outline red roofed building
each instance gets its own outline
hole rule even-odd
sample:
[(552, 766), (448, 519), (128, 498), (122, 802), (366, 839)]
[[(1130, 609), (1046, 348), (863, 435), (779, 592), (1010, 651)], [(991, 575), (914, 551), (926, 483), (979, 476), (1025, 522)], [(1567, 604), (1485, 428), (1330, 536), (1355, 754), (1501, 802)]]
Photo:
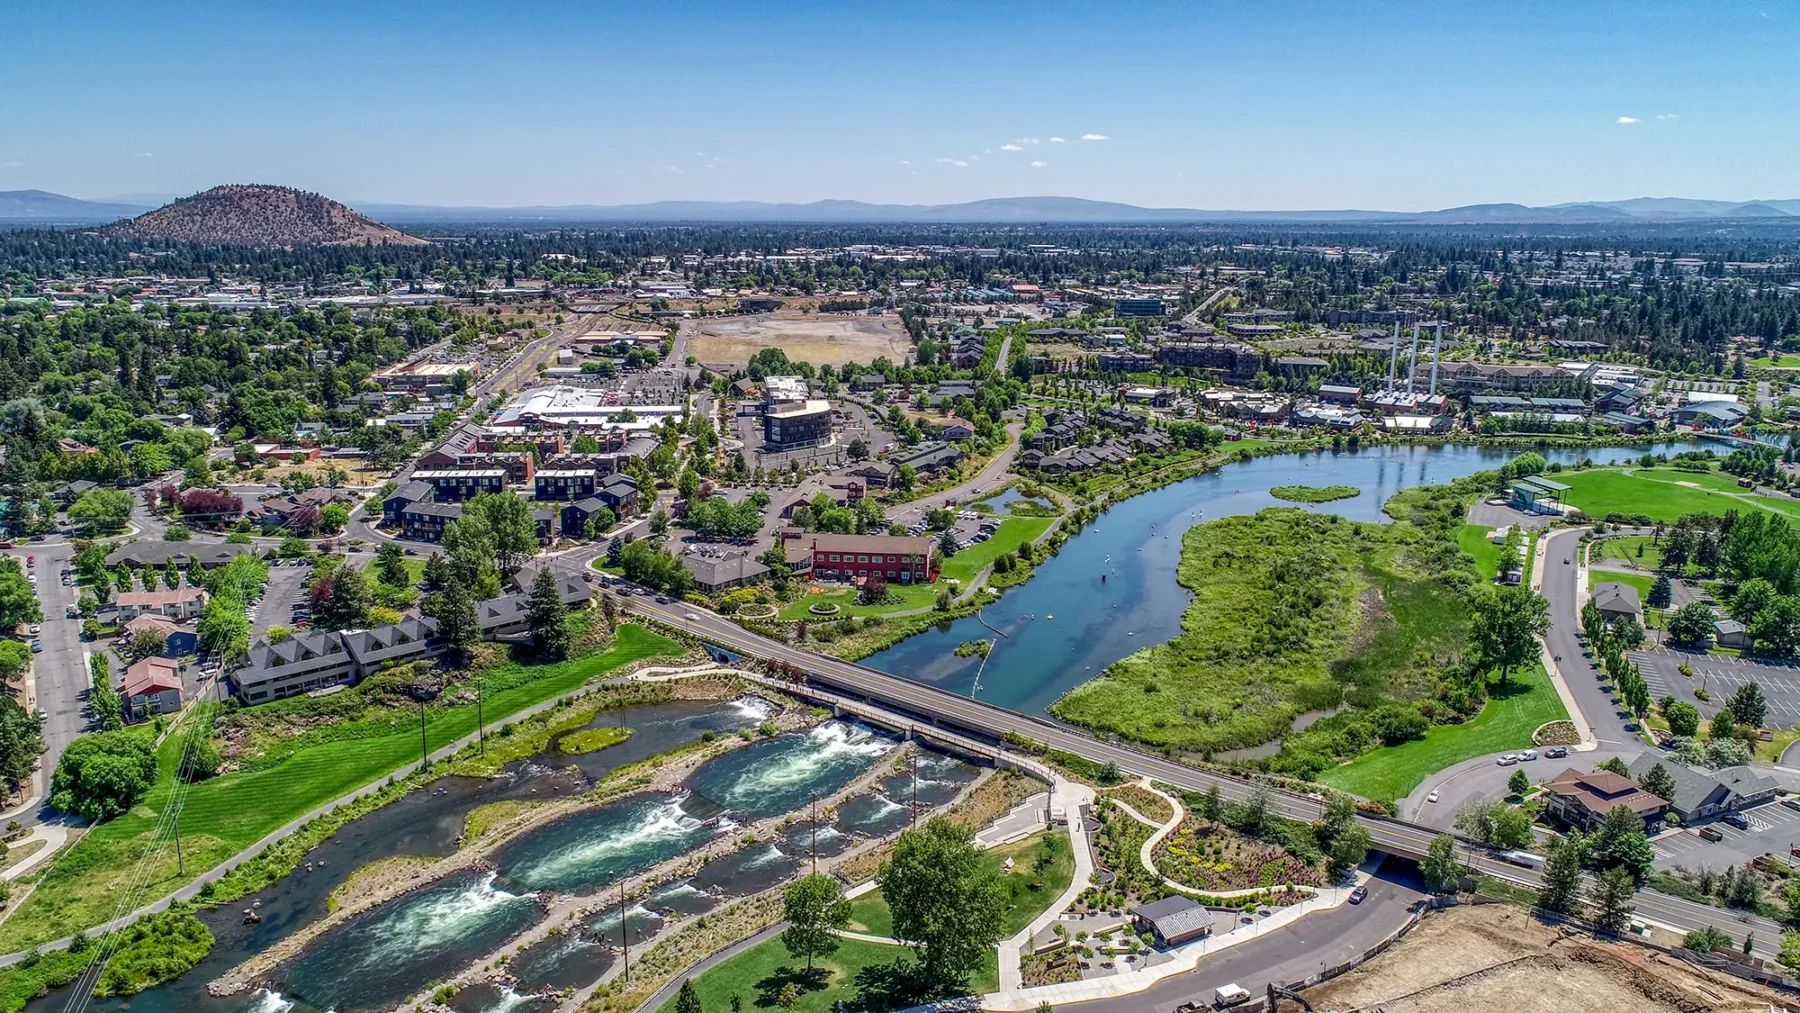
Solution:
[(176, 663), (168, 659), (151, 657), (143, 659), (125, 669), (122, 697), (127, 719), (133, 721), (143, 721), (154, 715), (177, 712), (181, 709), (182, 681)]

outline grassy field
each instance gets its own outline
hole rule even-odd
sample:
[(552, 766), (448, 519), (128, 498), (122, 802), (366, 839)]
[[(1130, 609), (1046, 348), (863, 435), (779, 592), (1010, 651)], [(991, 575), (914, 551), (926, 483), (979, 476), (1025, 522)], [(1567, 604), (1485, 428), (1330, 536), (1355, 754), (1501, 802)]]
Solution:
[(1270, 494), (1275, 498), (1293, 502), (1315, 504), (1356, 497), (1362, 492), (1358, 487), (1342, 485), (1323, 486), (1289, 485), (1271, 487)]
[(896, 362), (904, 360), (912, 345), (906, 331), (895, 318), (821, 314), (813, 315), (775, 313), (695, 322), (690, 350), (702, 362), (746, 363), (759, 349), (780, 347), (791, 360), (821, 366), (826, 364), (841, 365), (847, 362), (867, 363), (884, 356)]
[(1766, 356), (1750, 360), (1749, 365), (1768, 368), (1800, 368), (1800, 355), (1781, 355), (1777, 356)]
[(961, 581), (964, 588), (984, 568), (1004, 553), (1015, 551), (1019, 545), (1037, 538), (1052, 524), (1053, 518), (1031, 517), (1009, 517), (1001, 522), (997, 530), (989, 540), (959, 551), (943, 562), (940, 579), (953, 579)]
[(1630, 564), (1646, 570), (1654, 570), (1661, 565), (1661, 549), (1652, 535), (1631, 535), (1606, 538), (1596, 543), (1590, 551), (1590, 561), (1611, 560)]
[(1492, 529), (1484, 525), (1464, 524), (1458, 534), (1458, 543), (1460, 548), (1475, 560), (1478, 571), (1484, 576), (1491, 579), (1497, 575), (1500, 552), (1500, 545), (1490, 540), (1487, 535)]
[[(1011, 897), (1004, 921), (1003, 938), (1016, 934), (1047, 908), (1068, 886), (1074, 874), (1074, 861), (1066, 838), (1058, 833), (1052, 862), (1041, 877), (1034, 872), (1034, 865), (1044, 834), (1040, 833), (987, 851), (983, 855), (983, 865), (1000, 876)], [(879, 889), (853, 899), (851, 930), (873, 935), (888, 936), (892, 935), (892, 914)], [(1015, 860), (1011, 872), (1003, 869), (1007, 858)]]
[[(98, 826), (51, 866), (34, 892), (0, 928), (0, 952), (14, 952), (113, 917), (118, 891), (130, 881), (133, 867), (146, 852), (153, 853), (144, 881), (143, 902), (164, 895), (293, 819), (384, 776), (419, 757), (420, 739), (416, 716), (396, 715), (392, 734), (327, 741), (300, 749), (275, 766), (219, 776), (194, 786), (187, 794), (181, 819), (186, 875), (178, 874), (175, 854), (156, 834), (159, 815), (172, 796), (182, 739), (171, 735), (158, 751), (159, 778), (145, 800), (124, 816)], [(552, 665), (503, 665), (494, 680), (518, 683), (486, 695), (485, 714), (489, 723), (576, 688), (602, 673), (645, 657), (680, 654), (679, 645), (637, 626), (626, 625), (609, 648)], [(433, 750), (475, 731), (475, 707), (467, 705), (428, 709), (426, 737)]]
[(940, 584), (904, 585), (896, 582), (889, 585), (889, 594), (902, 599), (898, 604), (864, 605), (857, 602), (858, 591), (854, 588), (833, 588), (818, 594), (806, 594), (780, 608), (779, 618), (785, 620), (819, 620), (823, 618), (809, 613), (808, 607), (815, 604), (828, 604), (840, 606), (840, 615), (864, 616), (871, 615), (885, 615), (900, 611), (932, 607), (944, 586)]
[[(1599, 469), (1577, 472), (1564, 471), (1553, 478), (1571, 487), (1564, 500), (1597, 519), (1611, 513), (1648, 516), (1655, 520), (1671, 522), (1686, 514), (1699, 513), (1722, 514), (1731, 509), (1759, 508), (1793, 519), (1800, 519), (1800, 503), (1752, 494), (1738, 488), (1733, 481), (1714, 474), (1681, 472), (1670, 469), (1648, 469), (1626, 474), (1623, 470)], [(1689, 482), (1700, 488), (1677, 483)]]
[[(913, 961), (908, 948), (844, 938), (834, 956), (815, 963), (818, 973), (814, 979), (806, 979), (804, 962), (791, 957), (778, 937), (752, 947), (693, 979), (704, 1009), (727, 1011), (733, 996), (739, 997), (745, 1010), (781, 1010), (777, 998), (783, 986), (790, 981), (802, 987), (800, 1000), (792, 1009), (798, 1013), (831, 1013), (840, 999), (853, 1009), (860, 991), (853, 980), (864, 969), (901, 960)], [(990, 949), (985, 967), (969, 984), (971, 992), (977, 994), (998, 990), (997, 955)], [(673, 998), (662, 1009), (662, 1013), (673, 1013)]]
[(1496, 682), (1490, 686), (1490, 699), (1480, 715), (1465, 724), (1433, 726), (1424, 738), (1368, 752), (1350, 763), (1326, 771), (1318, 780), (1342, 790), (1372, 800), (1393, 800), (1403, 797), (1429, 775), (1464, 760), (1492, 752), (1530, 747), (1532, 732), (1545, 722), (1568, 718), (1567, 712), (1541, 664), (1514, 673), (1509, 689), (1501, 689)]

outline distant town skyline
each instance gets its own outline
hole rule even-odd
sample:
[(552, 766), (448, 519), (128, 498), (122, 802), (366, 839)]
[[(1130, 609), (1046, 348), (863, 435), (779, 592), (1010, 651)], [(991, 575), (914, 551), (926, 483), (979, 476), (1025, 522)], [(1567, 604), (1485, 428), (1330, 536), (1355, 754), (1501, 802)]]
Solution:
[(1791, 169), (1800, 153), (1792, 115), (1800, 10), (1784, 4), (1311, 4), (983, 5), (692, 5), (673, 10), (554, 2), (520, 6), (456, 0), (429, 6), (324, 2), (289, 8), (199, 0), (179, 6), (30, 4), (8, 13), (8, 59), (0, 64), (0, 190), (41, 189), (95, 200), (125, 194), (187, 194), (224, 182), (269, 182), (315, 190), (348, 202), (495, 206), (739, 200), (948, 203), (1002, 196), (1058, 194), (1159, 208), (1416, 210), (1500, 201), (1536, 205), (1660, 195), (1739, 201), (1800, 197)]

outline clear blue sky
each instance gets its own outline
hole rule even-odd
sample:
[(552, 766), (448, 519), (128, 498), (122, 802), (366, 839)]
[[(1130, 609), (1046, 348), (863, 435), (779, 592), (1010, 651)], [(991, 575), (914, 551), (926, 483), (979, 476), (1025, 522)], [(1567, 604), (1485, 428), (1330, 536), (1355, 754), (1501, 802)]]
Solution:
[(0, 189), (40, 188), (89, 198), (122, 193), (189, 193), (221, 182), (273, 182), (310, 188), (344, 200), (447, 204), (622, 203), (663, 199), (945, 202), (995, 196), (1053, 194), (1197, 208), (1432, 208), (1498, 200), (1535, 204), (1642, 196), (1800, 198), (1800, 5), (1790, 1), (1681, 3), (1256, 2), (1167, 4), (694, 2), (682, 4), (416, 2), (31, 2), (11, 3), (0, 23)]

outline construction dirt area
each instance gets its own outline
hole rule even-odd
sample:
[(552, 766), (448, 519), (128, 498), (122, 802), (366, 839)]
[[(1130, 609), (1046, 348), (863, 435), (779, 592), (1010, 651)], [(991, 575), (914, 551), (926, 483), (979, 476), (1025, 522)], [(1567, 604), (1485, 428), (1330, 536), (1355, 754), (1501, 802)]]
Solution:
[(701, 362), (746, 364), (754, 353), (764, 348), (779, 347), (791, 361), (805, 361), (817, 366), (853, 362), (866, 365), (883, 355), (896, 363), (904, 361), (911, 348), (910, 338), (897, 318), (842, 315), (777, 314), (702, 320), (692, 324), (692, 338), (688, 350)]
[(1658, 951), (1628, 943), (1611, 944), (1568, 929), (1543, 924), (1521, 908), (1496, 904), (1459, 907), (1428, 915), (1420, 925), (1389, 950), (1359, 968), (1305, 993), (1314, 1010), (1396, 1013), (1599, 1013), (1606, 1010), (1639, 1013), (1764, 1013), (1795, 1001), (1771, 989), (1719, 972), (1694, 967)]

